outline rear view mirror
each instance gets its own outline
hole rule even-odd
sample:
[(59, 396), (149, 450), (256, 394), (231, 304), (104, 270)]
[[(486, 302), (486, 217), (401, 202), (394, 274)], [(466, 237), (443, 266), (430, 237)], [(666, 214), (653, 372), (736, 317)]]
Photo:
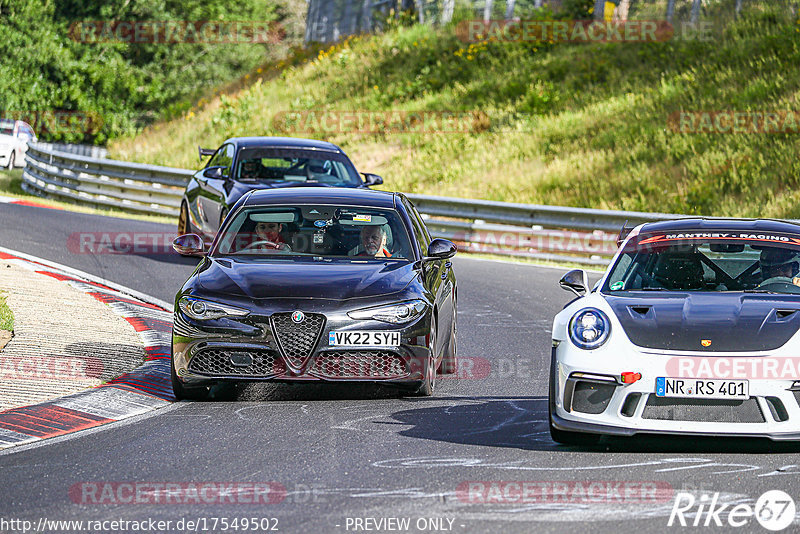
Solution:
[(201, 237), (196, 234), (185, 234), (174, 239), (173, 244), (173, 249), (179, 254), (189, 256), (202, 256), (205, 251), (205, 247)]
[(588, 290), (588, 277), (586, 273), (583, 269), (575, 269), (568, 272), (560, 279), (559, 284), (561, 288), (572, 292), (577, 296), (583, 296)]
[(710, 246), (710, 251), (716, 253), (740, 253), (744, 251), (744, 244), (719, 244), (711, 243)]

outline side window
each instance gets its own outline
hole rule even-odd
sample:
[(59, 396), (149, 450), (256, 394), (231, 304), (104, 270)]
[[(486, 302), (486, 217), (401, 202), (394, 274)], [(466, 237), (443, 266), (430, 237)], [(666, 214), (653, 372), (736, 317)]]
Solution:
[(233, 158), (234, 152), (234, 148), (232, 144), (226, 144), (219, 148), (215, 154), (208, 163), (207, 167), (222, 166), (227, 167), (227, 171), (222, 173), (230, 176), (230, 168)]

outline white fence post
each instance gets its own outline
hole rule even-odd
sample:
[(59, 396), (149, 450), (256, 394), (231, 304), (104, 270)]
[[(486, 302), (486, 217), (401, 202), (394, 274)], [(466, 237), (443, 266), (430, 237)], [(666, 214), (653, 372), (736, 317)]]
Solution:
[(667, 6), (666, 17), (665, 17), (667, 22), (671, 23), (674, 15), (675, 1), (676, 0), (668, 0)]
[(493, 0), (485, 0), (484, 11), (484, 21), (487, 21), (491, 20), (493, 4)]
[(452, 19), (453, 14), (454, 10), (454, 4), (455, 0), (444, 0), (443, 5), (443, 9), (442, 13), (441, 22), (443, 25), (449, 23)]
[(513, 18), (515, 7), (515, 0), (507, 0), (505, 18), (507, 20), (512, 20)]
[(595, 0), (594, 9), (594, 20), (603, 20), (604, 18), (605, 4), (605, 0)]
[(699, 18), (702, 0), (694, 0), (691, 13), (691, 23), (696, 24)]

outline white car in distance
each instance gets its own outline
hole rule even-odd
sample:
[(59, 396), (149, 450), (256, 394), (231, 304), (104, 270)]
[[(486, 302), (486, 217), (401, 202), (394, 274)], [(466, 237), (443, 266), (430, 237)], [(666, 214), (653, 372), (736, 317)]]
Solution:
[(0, 166), (10, 170), (16, 167), (25, 167), (25, 154), (27, 150), (28, 142), (36, 142), (37, 138), (31, 126), (24, 121), (8, 119), (0, 119)]

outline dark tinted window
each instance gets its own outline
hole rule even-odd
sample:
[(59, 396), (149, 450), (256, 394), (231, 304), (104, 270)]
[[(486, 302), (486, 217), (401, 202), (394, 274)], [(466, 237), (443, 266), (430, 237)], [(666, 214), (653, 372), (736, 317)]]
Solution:
[(738, 291), (800, 294), (800, 236), (777, 234), (730, 232), (689, 232), (672, 234), (645, 234), (632, 239), (619, 256), (604, 286), (604, 291)]
[(220, 237), (213, 255), (232, 255), (265, 256), (288, 259), (299, 256), (312, 256), (322, 258), (350, 258), (361, 261), (394, 259), (405, 260), (414, 259), (407, 231), (398, 213), (393, 210), (361, 207), (326, 205), (300, 205), (296, 206), (278, 206), (252, 207), (239, 211)]
[(244, 182), (283, 182), (314, 183), (338, 186), (357, 186), (363, 183), (349, 159), (342, 154), (326, 151), (302, 149), (258, 148), (245, 148), (240, 151), (234, 175), (234, 179)]

